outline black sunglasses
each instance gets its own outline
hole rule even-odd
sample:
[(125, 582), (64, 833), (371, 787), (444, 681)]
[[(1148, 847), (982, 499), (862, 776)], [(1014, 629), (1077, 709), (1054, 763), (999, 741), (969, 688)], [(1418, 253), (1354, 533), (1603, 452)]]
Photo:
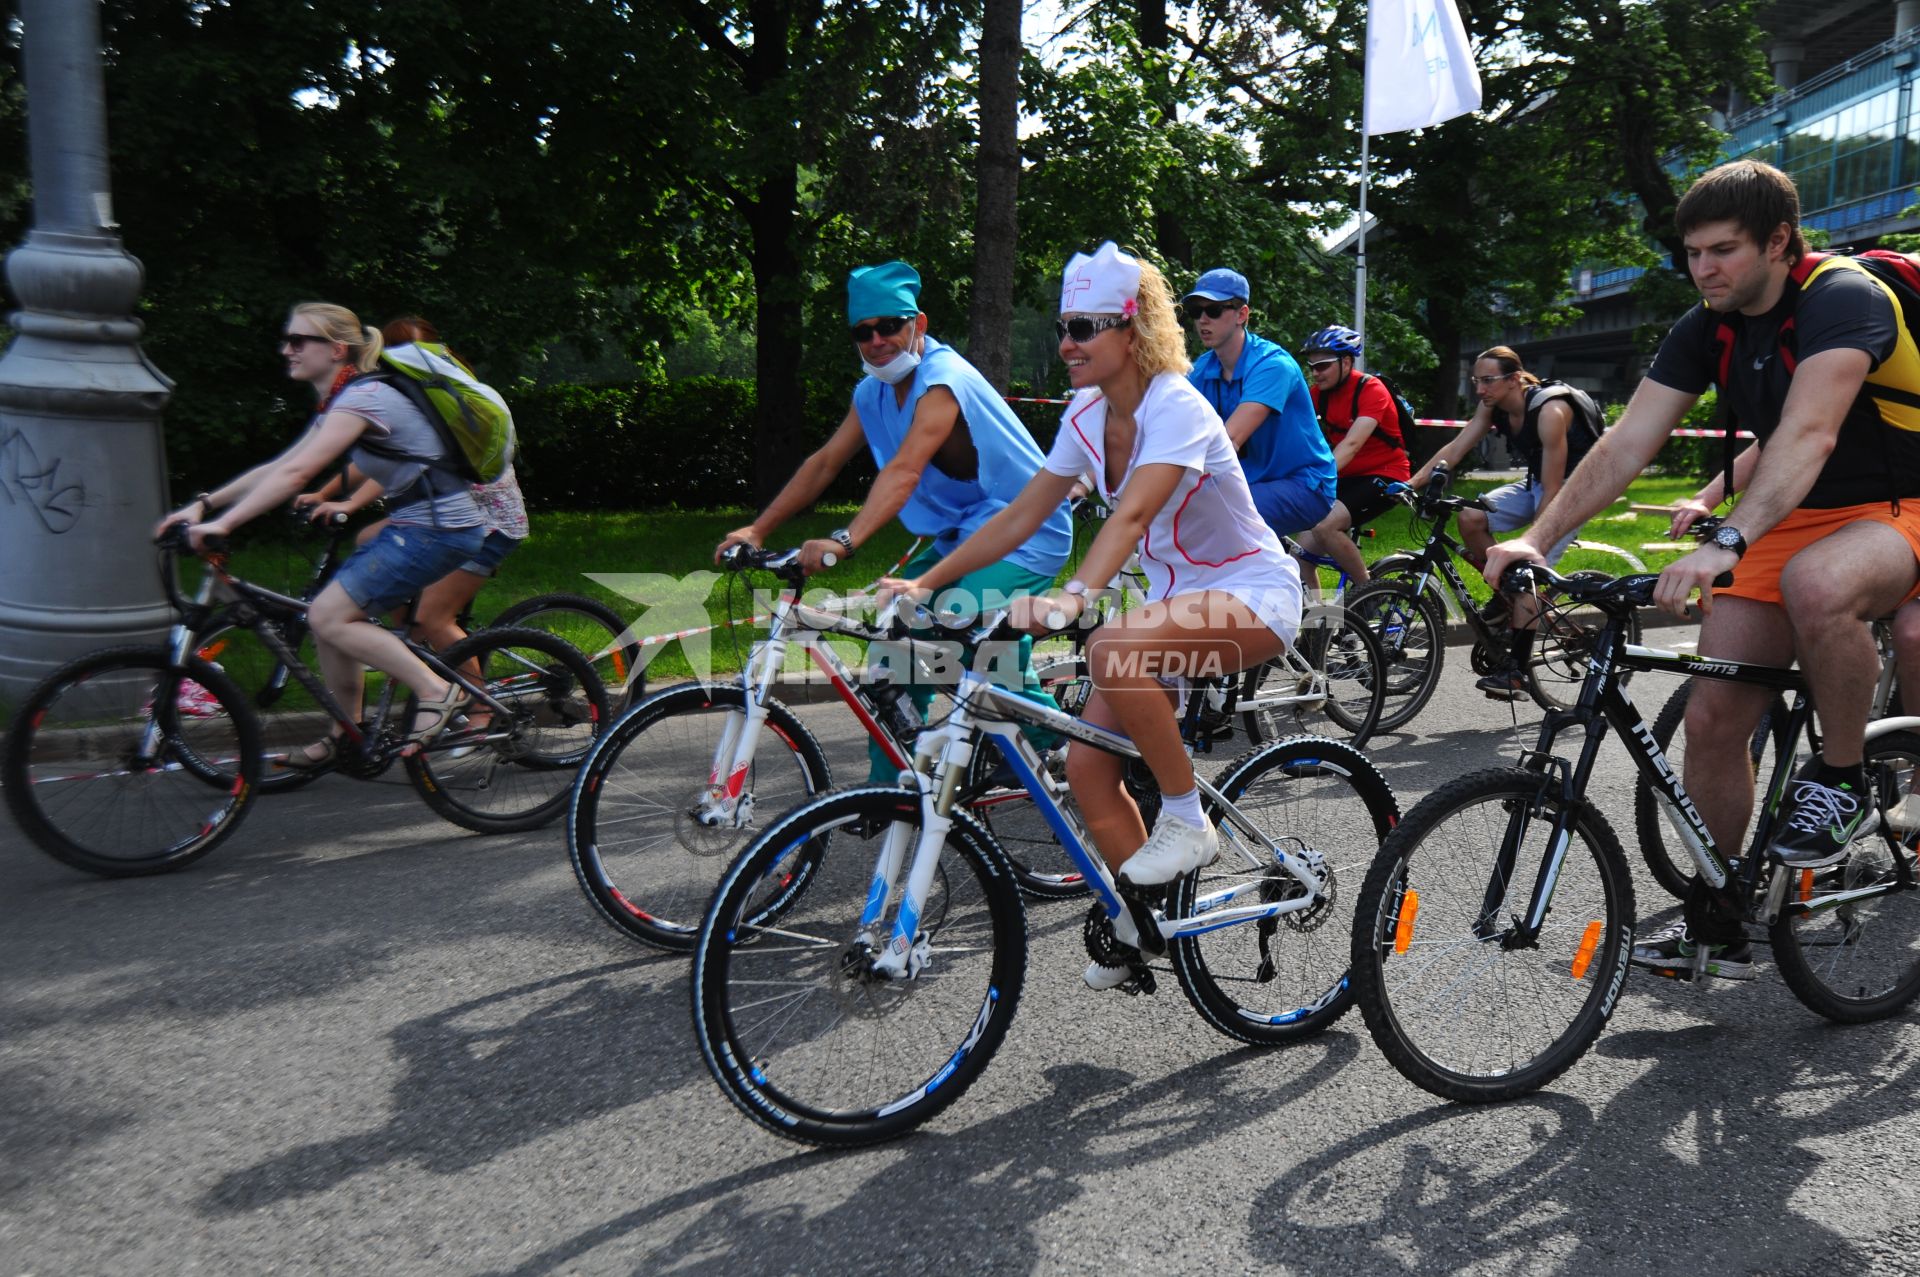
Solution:
[(1076, 343), (1085, 343), (1101, 332), (1130, 325), (1132, 317), (1113, 315), (1096, 317), (1080, 316), (1065, 320), (1055, 320), (1055, 326), (1058, 336), (1063, 339), (1070, 338)]
[(916, 316), (904, 316), (881, 318), (869, 324), (865, 323), (851, 327), (850, 334), (854, 343), (863, 345), (870, 341), (876, 333), (883, 337), (892, 337), (899, 333), (903, 327), (913, 322)]
[(332, 340), (323, 336), (289, 332), (283, 332), (280, 337), (280, 345), (283, 347), (291, 345), (297, 349), (303, 348), (309, 344), (334, 345)]
[(1188, 302), (1184, 308), (1186, 316), (1189, 320), (1196, 320), (1204, 314), (1208, 319), (1218, 319), (1224, 314), (1238, 311), (1241, 304), (1233, 302), (1216, 302), (1202, 303)]

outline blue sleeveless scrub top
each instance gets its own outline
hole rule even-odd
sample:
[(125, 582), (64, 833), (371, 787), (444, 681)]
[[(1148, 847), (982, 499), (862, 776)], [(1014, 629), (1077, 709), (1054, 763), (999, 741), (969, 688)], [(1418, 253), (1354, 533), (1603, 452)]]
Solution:
[[(901, 450), (921, 397), (932, 386), (945, 386), (958, 401), (963, 426), (969, 431), (979, 461), (976, 479), (961, 479), (948, 475), (933, 461), (923, 471), (916, 489), (897, 517), (914, 535), (932, 538), (935, 551), (944, 556), (1009, 504), (1042, 467), (1044, 456), (1031, 435), (987, 380), (953, 349), (927, 335), (905, 404), (896, 403), (895, 389), (869, 374), (854, 388), (853, 405), (877, 465), (884, 468)], [(1045, 576), (1057, 576), (1072, 549), (1071, 519), (1063, 502), (1025, 544), (1004, 560)]]

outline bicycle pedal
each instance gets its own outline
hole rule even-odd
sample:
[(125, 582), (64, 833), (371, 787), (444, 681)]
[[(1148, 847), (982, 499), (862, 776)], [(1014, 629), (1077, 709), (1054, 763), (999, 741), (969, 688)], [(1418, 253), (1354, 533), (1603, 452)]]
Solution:
[(1130, 996), (1151, 995), (1157, 991), (1157, 983), (1153, 970), (1143, 965), (1134, 968), (1134, 975), (1118, 987)]

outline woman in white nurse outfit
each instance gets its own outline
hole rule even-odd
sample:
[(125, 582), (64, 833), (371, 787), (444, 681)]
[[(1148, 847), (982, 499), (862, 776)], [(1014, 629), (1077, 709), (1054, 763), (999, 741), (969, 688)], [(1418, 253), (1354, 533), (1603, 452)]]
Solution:
[[(1087, 581), (1099, 586), (1113, 579), (1136, 548), (1149, 581), (1148, 603), (1109, 620), (1090, 636), (1087, 652), (1093, 691), (1083, 717), (1131, 737), (1163, 793), (1163, 815), (1149, 838), (1137, 806), (1123, 789), (1123, 760), (1076, 743), (1068, 754), (1067, 777), (1093, 841), (1120, 878), (1139, 885), (1165, 884), (1218, 858), (1217, 835), (1205, 819), (1164, 676), (1232, 673), (1277, 656), (1296, 634), (1302, 605), (1297, 570), (1255, 508), (1230, 438), (1215, 411), (1184, 377), (1189, 365), (1171, 291), (1158, 270), (1108, 244), (1070, 260), (1063, 277), (1059, 348), (1075, 391), (1043, 469), (1011, 504), (921, 578), (887, 584), (916, 594), (936, 591), (967, 572), (1006, 557), (1066, 499), (1080, 474), (1093, 475), (1112, 514), (1063, 592), (1014, 602), (1014, 622), (1038, 634), (1060, 615), (1076, 619), (1087, 604)], [(1131, 973), (1094, 963), (1085, 978), (1093, 988), (1116, 988)]]

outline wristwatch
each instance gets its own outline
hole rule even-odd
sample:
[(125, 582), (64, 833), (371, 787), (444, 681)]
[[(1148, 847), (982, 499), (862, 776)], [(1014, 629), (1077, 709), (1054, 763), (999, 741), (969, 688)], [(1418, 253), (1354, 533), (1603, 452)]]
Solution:
[(1723, 524), (1714, 530), (1709, 539), (1712, 545), (1732, 552), (1739, 558), (1743, 557), (1748, 547), (1746, 540), (1741, 532), (1733, 526)]
[(854, 556), (855, 548), (849, 529), (841, 528), (828, 533), (828, 538), (841, 545), (843, 559), (849, 559)]

